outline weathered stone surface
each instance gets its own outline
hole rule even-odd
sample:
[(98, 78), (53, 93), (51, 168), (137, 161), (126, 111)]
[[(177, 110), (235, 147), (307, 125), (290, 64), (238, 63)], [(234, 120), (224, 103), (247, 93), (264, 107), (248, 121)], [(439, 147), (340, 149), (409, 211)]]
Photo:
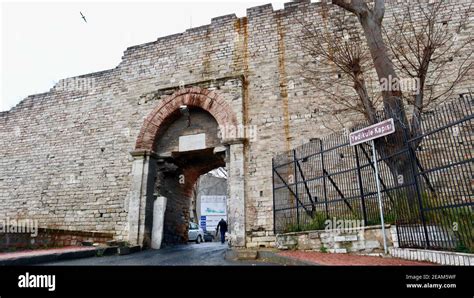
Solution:
[[(313, 19), (316, 23), (324, 24), (329, 11), (340, 9), (322, 2), (299, 1), (285, 6), (283, 10), (274, 11), (270, 5), (248, 8), (246, 17), (238, 18), (234, 15), (212, 19), (210, 24), (148, 43), (129, 47), (117, 68), (63, 80), (48, 92), (29, 96), (11, 110), (0, 115), (0, 218), (35, 218), (40, 226), (69, 230), (113, 233), (116, 240), (125, 240), (146, 245), (150, 243), (153, 195), (157, 192), (169, 199), (165, 217), (164, 240), (186, 242), (190, 190), (199, 175), (214, 167), (227, 165), (229, 173), (229, 222), (232, 243), (239, 246), (274, 245), (271, 160), (275, 153), (292, 148), (312, 138), (323, 136), (340, 127), (333, 115), (320, 112), (319, 106), (332, 107), (325, 94), (301, 78), (299, 59), (304, 59), (297, 39), (301, 29), (297, 18)], [(167, 162), (179, 146), (179, 134), (184, 131), (187, 135), (206, 132), (206, 148), (226, 146), (226, 162), (216, 159), (206, 165), (194, 163), (171, 168)], [(217, 136), (217, 126), (244, 125), (251, 136)], [(384, 22), (390, 23), (400, 7), (398, 1), (387, 1), (387, 9)], [(178, 112), (181, 105), (192, 106), (190, 122)], [(446, 2), (446, 10), (455, 5), (467, 8), (470, 0)], [(473, 81), (460, 84), (455, 93), (465, 92)], [(333, 240), (321, 233), (321, 242), (327, 243)], [(346, 120), (357, 121), (358, 117), (347, 115)], [(470, 25), (460, 38), (472, 32)], [(179, 184), (180, 175), (184, 175), (186, 183)], [(164, 154), (159, 159), (151, 152)], [(131, 151), (139, 152), (131, 157)]]
[(163, 237), (164, 221), (166, 206), (167, 199), (161, 196), (156, 198), (153, 207), (153, 222), (152, 235), (151, 248), (156, 249), (160, 249), (161, 247)]
[[(375, 226), (371, 227), (362, 227), (356, 230), (354, 229), (349, 232), (347, 231), (335, 229), (333, 230), (330, 229), (322, 231), (310, 231), (277, 235), (276, 240), (276, 244), (277, 248), (282, 249), (294, 248), (304, 250), (314, 250), (319, 251), (326, 249), (331, 252), (337, 253), (356, 252), (370, 253), (375, 251), (375, 250), (383, 248), (383, 244), (381, 236), (382, 234), (380, 226)], [(387, 237), (387, 245), (390, 247), (394, 247), (393, 242), (391, 237)], [(386, 230), (388, 235), (389, 227)]]

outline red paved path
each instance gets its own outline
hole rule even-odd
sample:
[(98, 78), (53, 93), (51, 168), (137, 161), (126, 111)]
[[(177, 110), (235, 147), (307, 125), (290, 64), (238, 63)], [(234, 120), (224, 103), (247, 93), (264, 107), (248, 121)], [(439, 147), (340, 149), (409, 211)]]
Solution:
[(289, 257), (308, 262), (311, 262), (322, 265), (339, 265), (358, 266), (362, 265), (389, 266), (431, 266), (436, 264), (425, 262), (413, 261), (390, 257), (386, 258), (373, 256), (365, 256), (350, 254), (323, 253), (319, 252), (300, 251), (285, 251), (278, 254), (282, 256)]

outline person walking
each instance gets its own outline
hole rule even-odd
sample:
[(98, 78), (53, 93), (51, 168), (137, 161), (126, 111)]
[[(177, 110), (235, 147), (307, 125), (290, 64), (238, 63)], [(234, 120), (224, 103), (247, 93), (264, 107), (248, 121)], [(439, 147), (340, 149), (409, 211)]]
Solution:
[(221, 240), (221, 244), (224, 244), (225, 242), (225, 234), (227, 231), (227, 229), (228, 227), (226, 222), (222, 217), (218, 224), (216, 230), (216, 237), (218, 233), (220, 230)]

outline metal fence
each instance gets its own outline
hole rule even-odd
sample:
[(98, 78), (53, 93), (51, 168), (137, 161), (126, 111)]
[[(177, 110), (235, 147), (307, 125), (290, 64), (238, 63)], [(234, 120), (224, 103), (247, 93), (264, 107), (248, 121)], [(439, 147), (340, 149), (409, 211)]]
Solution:
[[(471, 95), (465, 95), (430, 112), (424, 113), (420, 122), (422, 134), (411, 139), (406, 132), (399, 134), (395, 142), (399, 144), (396, 151), (389, 154), (381, 154), (382, 150), (377, 150), (377, 157), (385, 223), (396, 224), (399, 243), (401, 247), (416, 247), (474, 252), (473, 193), (474, 182), (473, 167), (474, 140), (473, 109), (474, 101)], [(358, 220), (366, 226), (380, 224), (380, 220), (374, 166), (372, 162), (372, 151), (369, 144), (349, 146), (347, 133), (342, 132), (330, 135), (322, 139), (316, 139), (290, 151), (279, 154), (273, 160), (273, 184), (274, 228), (276, 233), (324, 229), (326, 219), (347, 220)], [(405, 164), (403, 172), (399, 172), (401, 162)], [(354, 129), (366, 126), (363, 122)]]

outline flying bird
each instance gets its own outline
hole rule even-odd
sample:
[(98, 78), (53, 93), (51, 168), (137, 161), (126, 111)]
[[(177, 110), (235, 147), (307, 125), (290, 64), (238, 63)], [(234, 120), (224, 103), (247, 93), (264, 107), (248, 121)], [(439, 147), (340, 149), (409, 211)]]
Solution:
[(87, 21), (85, 17), (82, 13), (81, 11), (80, 14), (85, 22), (87, 23)]

